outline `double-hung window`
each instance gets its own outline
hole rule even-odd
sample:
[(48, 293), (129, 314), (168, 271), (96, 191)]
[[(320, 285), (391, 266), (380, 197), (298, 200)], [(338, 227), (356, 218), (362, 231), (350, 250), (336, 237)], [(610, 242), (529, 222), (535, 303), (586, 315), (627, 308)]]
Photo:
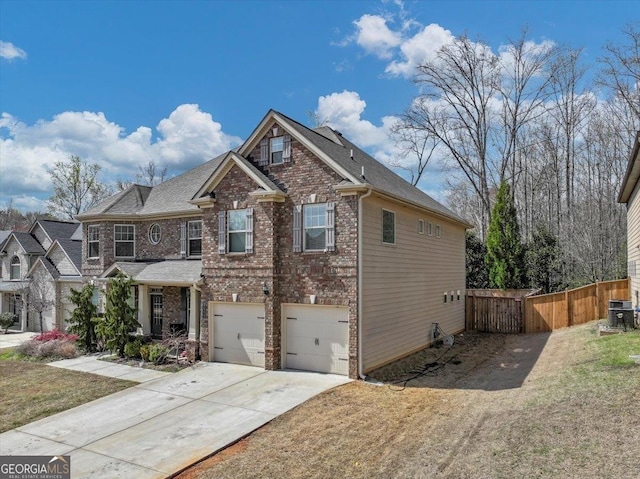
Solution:
[(202, 221), (200, 220), (188, 222), (188, 256), (202, 256)]
[(283, 137), (275, 137), (270, 139), (270, 148), (271, 164), (281, 164), (283, 161), (283, 154), (284, 144)]
[(88, 258), (95, 258), (99, 257), (99, 225), (90, 225), (87, 230), (88, 250), (87, 254)]
[(291, 161), (291, 136), (287, 134), (270, 138), (263, 138), (260, 143), (260, 155), (258, 163), (260, 166), (277, 165), (289, 162)]
[(135, 225), (114, 225), (114, 251), (115, 257), (126, 258), (133, 258), (135, 255)]
[(332, 202), (301, 205), (294, 206), (293, 217), (293, 252), (308, 251), (335, 251), (335, 203)]
[(326, 232), (327, 220), (326, 216), (327, 207), (326, 202), (322, 204), (308, 204), (303, 206), (304, 226), (304, 251), (323, 251), (326, 247)]
[(20, 280), (21, 278), (21, 262), (19, 257), (18, 256), (14, 256), (11, 260), (10, 265), (10, 280)]
[(241, 210), (232, 210), (228, 211), (228, 253), (245, 253), (246, 249), (247, 231), (247, 212), (246, 208)]
[(395, 212), (383, 209), (382, 212), (382, 242), (385, 244), (395, 244)]

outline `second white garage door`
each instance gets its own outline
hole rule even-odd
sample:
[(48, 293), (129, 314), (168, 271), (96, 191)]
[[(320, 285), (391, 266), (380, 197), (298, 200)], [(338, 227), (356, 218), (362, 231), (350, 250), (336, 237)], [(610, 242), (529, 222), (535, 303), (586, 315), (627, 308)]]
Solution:
[(289, 368), (337, 374), (348, 375), (349, 370), (348, 351), (349, 338), (348, 315), (348, 308), (311, 305), (299, 305), (287, 304), (282, 306), (283, 314), (283, 320), (286, 324), (286, 344), (285, 367)]
[(209, 306), (213, 320), (213, 328), (211, 328), (213, 337), (209, 343), (213, 345), (210, 357), (215, 361), (264, 367), (265, 361), (265, 309), (264, 304), (230, 303), (218, 303), (210, 302)]

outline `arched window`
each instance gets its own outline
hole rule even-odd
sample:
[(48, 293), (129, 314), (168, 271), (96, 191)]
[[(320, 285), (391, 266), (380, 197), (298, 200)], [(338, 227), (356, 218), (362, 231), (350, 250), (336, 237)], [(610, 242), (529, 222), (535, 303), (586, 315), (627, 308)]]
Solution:
[(11, 260), (10, 267), (10, 280), (20, 280), (21, 278), (21, 264), (20, 259), (18, 256), (14, 256)]

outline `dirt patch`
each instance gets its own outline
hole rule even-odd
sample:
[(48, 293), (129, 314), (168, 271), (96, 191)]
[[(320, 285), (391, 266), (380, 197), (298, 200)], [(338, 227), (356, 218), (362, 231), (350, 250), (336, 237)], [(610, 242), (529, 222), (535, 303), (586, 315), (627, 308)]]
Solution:
[(334, 389), (316, 397), (273, 421), (245, 439), (240, 450), (226, 456), (223, 451), (182, 477), (197, 478), (244, 478), (267, 477), (310, 478), (506, 478), (521, 477), (566, 478), (637, 477), (640, 467), (637, 452), (640, 448), (640, 416), (637, 403), (640, 381), (640, 367), (616, 368), (601, 366), (591, 324), (547, 334), (529, 335), (463, 334), (452, 348), (431, 348), (373, 373), (377, 379), (387, 381), (383, 387), (357, 381)]

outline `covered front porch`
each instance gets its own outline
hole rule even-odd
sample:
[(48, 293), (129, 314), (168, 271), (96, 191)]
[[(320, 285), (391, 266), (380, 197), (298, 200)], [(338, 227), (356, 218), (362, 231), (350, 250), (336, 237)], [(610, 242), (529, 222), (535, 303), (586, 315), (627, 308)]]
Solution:
[(120, 272), (131, 278), (134, 283), (131, 299), (132, 305), (137, 310), (137, 319), (141, 326), (141, 333), (156, 339), (166, 339), (170, 337), (184, 334), (191, 340), (195, 341), (199, 337), (200, 321), (200, 310), (201, 260), (169, 260), (151, 263), (116, 262), (98, 278), (103, 281), (116, 276)]
[(0, 281), (0, 313), (8, 312), (14, 314), (16, 319), (10, 330), (28, 332), (28, 309), (26, 303), (26, 297), (25, 292), (29, 282), (15, 281)]

